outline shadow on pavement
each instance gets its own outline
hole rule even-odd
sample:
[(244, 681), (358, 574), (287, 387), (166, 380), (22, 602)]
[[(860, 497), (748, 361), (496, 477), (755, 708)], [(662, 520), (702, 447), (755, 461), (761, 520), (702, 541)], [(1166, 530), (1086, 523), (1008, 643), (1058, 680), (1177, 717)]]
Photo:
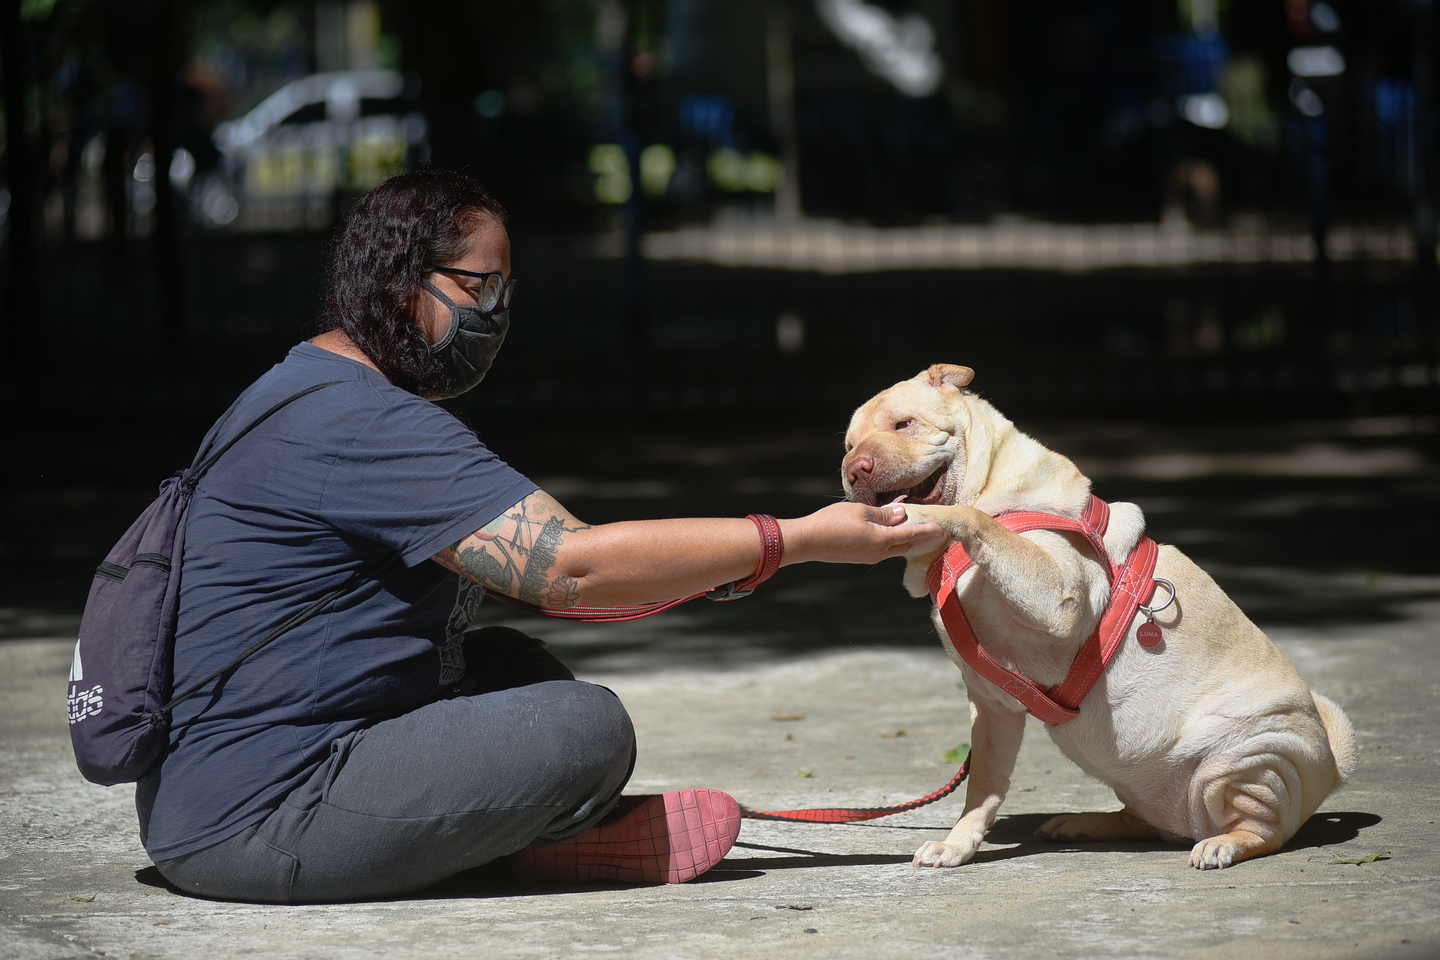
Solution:
[(1283, 848), (1289, 850), (1324, 847), (1356, 840), (1361, 836), (1361, 831), (1380, 824), (1383, 819), (1377, 814), (1360, 812), (1324, 812), (1312, 816)]
[[(1430, 545), (1440, 540), (1440, 462), (1433, 423), (1417, 421), (1394, 436), (1369, 421), (1183, 428), (1151, 424), (1081, 424), (1032, 431), (1095, 476), (1095, 493), (1110, 501), (1132, 500), (1145, 509), (1150, 535), (1184, 549), (1263, 627), (1326, 627), (1410, 620), (1440, 600), (1440, 582)], [(860, 645), (928, 646), (936, 642), (925, 604), (904, 594), (899, 560), (869, 568), (815, 564), (784, 569), (754, 597), (731, 603), (693, 602), (658, 618), (621, 625), (577, 625), (516, 613), (495, 603), (482, 607), (480, 624), (504, 622), (546, 639), (574, 670), (651, 670), (673, 666), (744, 664)], [(496, 441), (510, 459), (587, 522), (673, 516), (801, 515), (838, 499), (839, 436), (824, 430), (809, 434), (633, 434), (594, 438), (580, 450), (539, 437), (525, 443)], [(154, 494), (132, 480), (120, 486), (63, 485), (7, 490), (0, 499), (0, 639), (74, 635), (95, 565)]]
[[(1041, 813), (1001, 816), (989, 832), (985, 844), (971, 863), (989, 863), (1048, 853), (1177, 851), (1190, 847), (1190, 841), (1174, 844), (1158, 840), (1118, 841), (1048, 841), (1035, 838), (1038, 828), (1057, 814)], [(791, 855), (786, 857), (738, 858), (732, 854), (724, 863), (726, 868), (777, 870), (848, 865), (887, 865), (909, 863), (911, 856), (885, 855), (841, 856), (813, 850), (741, 842), (735, 848)], [(1359, 812), (1328, 812), (1312, 816), (1281, 850), (1285, 852), (1336, 845), (1357, 839), (1363, 830), (1383, 822), (1379, 815)], [(909, 831), (921, 831), (927, 828), (909, 827)]]
[[(910, 854), (836, 854), (797, 847), (786, 847), (738, 841), (731, 855), (694, 883), (713, 884), (756, 878), (770, 871), (853, 866), (891, 866), (911, 863)], [(990, 863), (1047, 853), (1175, 851), (1189, 844), (1168, 844), (1160, 841), (1082, 842), (1048, 842), (1035, 840), (1035, 831), (1055, 814), (1043, 813), (999, 817), (972, 863)], [(622, 889), (635, 885), (617, 883), (537, 885), (516, 880), (503, 859), (455, 875), (401, 900), (414, 900), (548, 896), (588, 891), (600, 887)], [(1329, 812), (1313, 816), (1282, 849), (1289, 851), (1330, 846), (1358, 839), (1363, 830), (1383, 822), (1378, 815), (1359, 812)], [(179, 896), (202, 900), (171, 885), (153, 865), (134, 872), (136, 883), (163, 889)], [(738, 852), (748, 850), (785, 856), (738, 856)], [(912, 832), (926, 829), (914, 827), (895, 827)], [(885, 825), (863, 824), (871, 828)]]

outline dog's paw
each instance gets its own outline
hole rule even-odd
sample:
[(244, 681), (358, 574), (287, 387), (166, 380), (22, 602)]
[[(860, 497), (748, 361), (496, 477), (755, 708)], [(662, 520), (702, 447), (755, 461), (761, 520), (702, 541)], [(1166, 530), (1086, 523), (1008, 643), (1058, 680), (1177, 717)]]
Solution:
[(939, 841), (930, 841), (921, 846), (917, 851), (912, 862), (914, 867), (957, 867), (971, 860), (980, 844), (968, 842), (957, 844)]
[(938, 522), (938, 518), (942, 515), (941, 511), (934, 507), (921, 504), (913, 504), (906, 502), (904, 505), (907, 523), (915, 523)]
[(1191, 849), (1190, 865), (1198, 869), (1221, 869), (1245, 860), (1275, 852), (1283, 845), (1284, 837), (1279, 830), (1267, 825), (1260, 825), (1260, 830), (1238, 829), (1213, 837), (1201, 840)]
[(1090, 839), (1090, 833), (1087, 829), (1086, 821), (1090, 820), (1093, 815), (1085, 814), (1065, 814), (1053, 817), (1036, 829), (1035, 835), (1051, 839)]
[(1192, 867), (1203, 870), (1212, 869), (1222, 869), (1232, 865), (1240, 858), (1242, 848), (1227, 835), (1223, 835), (1202, 840), (1195, 844), (1192, 849), (1189, 862)]
[(1059, 840), (1078, 840), (1101, 841), (1147, 839), (1158, 836), (1157, 831), (1142, 820), (1124, 811), (1105, 813), (1064, 814), (1050, 819), (1036, 830), (1036, 835)]
[(973, 531), (973, 521), (976, 516), (984, 516), (972, 507), (952, 504), (924, 504), (907, 502), (903, 502), (907, 523), (937, 523), (953, 540)]

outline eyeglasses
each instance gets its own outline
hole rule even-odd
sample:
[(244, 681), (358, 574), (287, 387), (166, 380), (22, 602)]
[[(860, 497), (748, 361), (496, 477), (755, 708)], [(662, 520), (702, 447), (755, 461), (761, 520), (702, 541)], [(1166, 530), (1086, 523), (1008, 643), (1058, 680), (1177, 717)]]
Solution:
[(507, 283), (500, 273), (475, 272), (453, 267), (436, 267), (431, 271), (480, 279), (482, 283), (478, 298), (478, 305), (482, 313), (489, 314), (502, 305), (508, 310), (516, 281), (513, 275)]

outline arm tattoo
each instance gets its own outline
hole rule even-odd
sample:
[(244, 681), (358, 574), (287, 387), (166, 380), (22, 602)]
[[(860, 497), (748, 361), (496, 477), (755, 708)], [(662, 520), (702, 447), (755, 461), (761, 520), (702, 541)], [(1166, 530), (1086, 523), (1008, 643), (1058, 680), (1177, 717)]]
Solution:
[(550, 570), (554, 567), (557, 549), (561, 542), (564, 530), (563, 521), (558, 516), (551, 516), (546, 521), (534, 540), (521, 580), (520, 592), (522, 597), (529, 595), (546, 595), (550, 587), (548, 582)]
[(471, 536), (444, 551), (437, 559), (450, 570), (473, 579), (492, 590), (514, 596), (525, 601), (552, 608), (574, 606), (578, 599), (578, 581), (555, 571), (557, 552), (567, 534), (586, 529), (585, 525), (567, 526), (565, 517), (542, 510), (538, 516), (531, 513), (541, 504), (531, 504), (528, 498), (511, 511), (499, 517)]

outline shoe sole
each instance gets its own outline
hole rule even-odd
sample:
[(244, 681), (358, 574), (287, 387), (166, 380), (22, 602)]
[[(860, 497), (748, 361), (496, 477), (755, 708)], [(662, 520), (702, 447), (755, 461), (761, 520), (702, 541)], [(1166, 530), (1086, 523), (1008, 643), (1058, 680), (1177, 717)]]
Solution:
[(566, 882), (613, 881), (643, 884), (684, 883), (698, 877), (723, 859), (737, 839), (741, 823), (738, 803), (722, 790), (690, 789), (645, 798), (620, 819), (553, 846), (524, 848), (509, 857), (514, 874), (524, 879)]

